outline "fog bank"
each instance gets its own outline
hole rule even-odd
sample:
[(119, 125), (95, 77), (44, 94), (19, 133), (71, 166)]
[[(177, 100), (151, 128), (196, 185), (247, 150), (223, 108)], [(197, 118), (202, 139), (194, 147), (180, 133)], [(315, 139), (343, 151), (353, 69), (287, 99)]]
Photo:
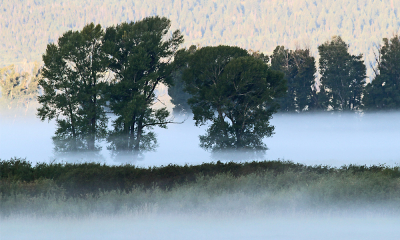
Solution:
[(326, 218), (305, 216), (301, 217), (289, 217), (269, 216), (259, 217), (241, 216), (231, 217), (227, 216), (211, 217), (204, 217), (191, 215), (185, 216), (149, 216), (129, 216), (95, 217), (80, 219), (65, 218), (61, 219), (27, 218), (22, 217), (0, 220), (1, 238), (11, 240), (32, 240), (36, 239), (47, 240), (91, 239), (95, 240), (122, 239), (139, 239), (143, 240), (174, 239), (178, 240), (182, 239), (225, 239), (229, 240), (244, 239), (294, 239), (303, 240), (316, 239), (335, 240), (340, 239), (347, 240), (354, 239), (373, 240), (378, 239), (397, 240), (400, 235), (400, 217), (357, 217), (347, 216)]
[[(380, 164), (394, 165), (400, 162), (400, 157), (398, 153), (400, 148), (400, 112), (393, 112), (389, 113), (370, 113), (366, 114), (338, 113), (275, 114), (270, 123), (275, 126), (275, 134), (270, 138), (266, 138), (265, 142), (269, 149), (262, 159), (273, 160), (280, 159), (314, 165), (319, 164), (337, 166), (348, 164), (359, 164), (363, 165)], [(183, 124), (172, 124), (166, 129), (154, 129), (157, 135), (159, 147), (153, 152), (146, 152), (143, 159), (136, 161), (129, 159), (113, 159), (106, 147), (106, 143), (102, 143), (103, 149), (100, 153), (101, 157), (89, 160), (116, 165), (129, 162), (144, 167), (172, 164), (198, 164), (203, 162), (216, 161), (210, 154), (199, 147), (199, 140), (198, 136), (205, 133), (206, 127), (195, 127), (193, 121), (190, 116)], [(0, 117), (0, 159), (9, 159), (13, 157), (20, 157), (32, 162), (68, 161), (79, 162), (88, 160), (78, 156), (72, 156), (68, 158), (61, 158), (54, 155), (51, 138), (55, 130), (54, 122), (42, 122), (35, 117), (17, 118)], [(176, 117), (177, 122), (184, 117)]]

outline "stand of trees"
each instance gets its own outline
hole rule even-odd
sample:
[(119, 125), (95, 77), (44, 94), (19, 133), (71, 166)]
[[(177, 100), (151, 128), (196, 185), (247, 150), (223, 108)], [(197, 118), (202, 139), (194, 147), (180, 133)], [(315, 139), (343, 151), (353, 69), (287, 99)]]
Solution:
[[(180, 87), (187, 91), (190, 97), (188, 104), (194, 114), (196, 125), (212, 122), (205, 136), (200, 136), (201, 147), (214, 151), (234, 150), (250, 152), (267, 150), (262, 138), (273, 135), (273, 126), (269, 126), (269, 120), (279, 107), (276, 98), (283, 96), (286, 90), (286, 83), (282, 73), (270, 69), (267, 56), (260, 54), (252, 54), (238, 47), (225, 46), (183, 49), (178, 51), (178, 47), (184, 41), (181, 33), (177, 30), (169, 35), (170, 22), (167, 18), (151, 17), (137, 22), (125, 23), (110, 27), (103, 31), (100, 25), (89, 24), (80, 31), (68, 31), (60, 37), (57, 44), (49, 44), (43, 58), (44, 64), (40, 85), (44, 93), (37, 99), (42, 106), (38, 109), (38, 116), (43, 120), (57, 119), (57, 130), (53, 139), (56, 145), (56, 150), (62, 152), (91, 151), (99, 150), (96, 141), (106, 138), (109, 143), (108, 148), (117, 155), (128, 153), (138, 157), (142, 152), (154, 149), (157, 143), (155, 135), (151, 130), (155, 126), (166, 128), (168, 123), (173, 123), (166, 108), (154, 109), (153, 104), (158, 100), (155, 91), (158, 85), (162, 83), (168, 86), (177, 85), (176, 80), (181, 81)], [(112, 121), (113, 129), (107, 132), (106, 108), (117, 117)], [(108, 82), (106, 76), (113, 78)]]
[[(12, 66), (0, 70), (1, 102), (29, 102), (37, 96), (39, 87), (41, 93), (37, 98), (41, 105), (37, 113), (41, 120), (56, 119), (57, 129), (53, 139), (58, 152), (99, 151), (98, 141), (104, 139), (109, 143), (108, 148), (116, 154), (128, 153), (137, 156), (142, 152), (154, 149), (157, 144), (156, 136), (151, 130), (156, 126), (166, 128), (173, 120), (166, 108), (154, 109), (154, 103), (158, 101), (155, 90), (161, 84), (168, 86), (175, 113), (192, 111), (196, 126), (211, 123), (205, 135), (200, 136), (200, 146), (215, 153), (230, 150), (249, 152), (263, 152), (267, 149), (262, 138), (272, 136), (274, 128), (268, 122), (277, 110), (284, 112), (300, 112), (322, 110), (346, 111), (399, 109), (400, 105), (400, 39), (397, 35), (385, 40), (377, 55), (376, 78), (365, 86), (366, 68), (361, 55), (351, 55), (348, 51), (348, 46), (338, 35), (319, 46), (319, 80), (316, 76), (317, 71), (315, 59), (308, 49), (290, 50), (278, 45), (270, 57), (258, 52), (253, 52), (234, 46), (194, 47), (178, 50), (184, 39), (179, 30), (170, 33), (170, 22), (167, 18), (151, 17), (136, 22), (122, 23), (103, 30), (100, 25), (88, 24), (80, 31), (68, 31), (59, 38), (57, 44), (49, 44), (43, 57), (44, 65), (40, 72), (37, 67), (30, 78), (27, 73), (16, 73)], [(115, 115), (111, 131), (107, 129), (108, 120), (107, 111)]]
[[(316, 75), (317, 71), (315, 59), (310, 53), (309, 49), (288, 50), (283, 46), (277, 46), (271, 56), (270, 69), (282, 72), (287, 83), (287, 90), (285, 95), (277, 99), (280, 106), (279, 112), (288, 112), (323, 111), (352, 111), (385, 110), (394, 110), (400, 108), (400, 36), (396, 35), (389, 39), (383, 39), (383, 44), (375, 55), (378, 66), (374, 69), (376, 77), (366, 85), (366, 67), (363, 60), (363, 55), (351, 55), (348, 50), (349, 46), (340, 36), (336, 36), (319, 46), (319, 79)], [(189, 91), (185, 92), (182, 85), (182, 69), (176, 74), (175, 85), (168, 89), (177, 113), (188, 108), (187, 102), (190, 97)], [(263, 56), (264, 61), (268, 62), (268, 56)]]
[[(150, 130), (155, 126), (165, 127), (172, 120), (168, 120), (169, 112), (164, 108), (155, 110), (151, 107), (157, 100), (154, 90), (161, 83), (168, 85), (171, 80), (170, 76), (173, 68), (171, 61), (179, 45), (183, 42), (183, 38), (179, 31), (175, 31), (168, 37), (170, 22), (167, 18), (150, 17), (134, 23), (123, 23), (103, 30), (100, 25), (90, 24), (84, 27), (82, 31), (68, 31), (60, 37), (57, 44), (49, 44), (43, 58), (44, 64), (42, 78), (39, 83), (43, 90), (43, 94), (37, 98), (41, 106), (38, 110), (38, 116), (43, 120), (56, 119), (57, 128), (54, 140), (57, 151), (65, 152), (88, 151), (95, 151), (101, 149), (94, 144), (99, 140), (106, 138), (110, 144), (109, 148), (119, 153), (120, 151), (138, 154), (143, 151), (152, 149), (156, 142), (155, 135)], [(106, 106), (117, 117), (113, 122), (114, 130), (107, 132)], [(106, 81), (108, 77), (112, 77), (112, 81)]]

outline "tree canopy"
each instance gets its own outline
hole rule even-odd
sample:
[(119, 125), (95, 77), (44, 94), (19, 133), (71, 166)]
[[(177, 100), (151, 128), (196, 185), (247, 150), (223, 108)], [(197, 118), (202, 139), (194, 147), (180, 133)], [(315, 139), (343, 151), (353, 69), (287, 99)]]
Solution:
[(63, 34), (59, 39), (57, 44), (49, 44), (43, 57), (44, 66), (42, 72), (42, 77), (39, 82), (39, 86), (43, 88), (43, 94), (37, 98), (41, 106), (38, 110), (38, 116), (43, 120), (47, 119), (50, 120), (56, 118), (57, 126), (56, 134), (53, 138), (56, 146), (56, 150), (61, 152), (68, 151), (92, 151), (101, 149), (95, 145), (96, 140), (105, 137), (107, 120), (103, 107), (105, 103), (102, 93), (104, 85), (102, 81), (106, 68), (106, 57), (101, 49), (104, 33), (100, 25), (94, 25), (93, 23), (85, 26), (81, 31), (69, 31)]
[(320, 56), (319, 63), (319, 68), (321, 76), (321, 88), (323, 88), (329, 102), (330, 107), (334, 110), (355, 110), (361, 108), (361, 98), (366, 76), (366, 68), (362, 58), (362, 54), (358, 55), (351, 55), (348, 51), (348, 45), (344, 42), (340, 36), (334, 36), (331, 40), (326, 42), (318, 47)]
[(363, 100), (365, 110), (385, 110), (400, 109), (400, 37), (396, 35), (389, 39), (385, 38), (383, 40), (383, 44), (379, 50), (379, 59), (377, 70), (377, 74), (374, 80), (366, 85)]
[(287, 112), (291, 112), (295, 111), (299, 112), (311, 109), (313, 108), (312, 101), (313, 94), (316, 94), (316, 88), (315, 75), (316, 73), (315, 58), (310, 55), (310, 49), (304, 49), (289, 50), (284, 48), (284, 46), (277, 46), (274, 51), (271, 57), (271, 69), (283, 72), (287, 81), (287, 85), (288, 89), (286, 95), (278, 100), (280, 107), (280, 111)]
[(117, 152), (132, 152), (139, 153), (144, 151), (153, 149), (156, 145), (156, 139), (154, 133), (150, 131), (154, 126), (166, 128), (166, 124), (172, 120), (168, 120), (169, 114), (166, 108), (155, 109), (151, 107), (158, 101), (155, 91), (160, 84), (170, 85), (172, 80), (171, 75), (173, 68), (172, 61), (175, 53), (178, 49), (179, 45), (183, 42), (183, 38), (179, 30), (175, 31), (169, 36), (170, 20), (158, 17), (149, 17), (137, 22), (124, 23), (111, 27), (107, 28), (104, 40), (104, 51), (109, 55), (109, 69), (113, 72), (115, 77), (109, 87), (109, 93), (108, 97), (110, 110), (118, 117), (113, 122), (114, 129), (110, 134), (108, 138), (110, 144), (109, 148)]
[(245, 151), (263, 151), (267, 149), (262, 140), (266, 137), (271, 136), (274, 128), (269, 125), (269, 120), (278, 107), (275, 98), (283, 95), (286, 89), (286, 85), (282, 74), (269, 69), (268, 65), (262, 60), (249, 55), (246, 50), (236, 47), (218, 46), (216, 47), (204, 47), (195, 52), (188, 62), (188, 68), (184, 71), (183, 78), (186, 85), (186, 89), (192, 96), (189, 101), (197, 125), (202, 125), (209, 121), (211, 122), (206, 134), (200, 137), (201, 147), (217, 152), (226, 150)]

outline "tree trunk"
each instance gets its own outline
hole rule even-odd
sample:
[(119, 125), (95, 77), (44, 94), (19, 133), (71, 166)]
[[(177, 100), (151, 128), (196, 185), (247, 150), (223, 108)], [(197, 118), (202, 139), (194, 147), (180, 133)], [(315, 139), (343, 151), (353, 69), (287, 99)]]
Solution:
[(137, 133), (136, 140), (135, 144), (134, 149), (135, 154), (139, 154), (140, 148), (140, 144), (143, 131), (143, 116), (141, 116), (138, 122)]
[(69, 104), (69, 109), (71, 124), (72, 135), (73, 137), (71, 144), (71, 150), (73, 151), (77, 151), (77, 139), (75, 127), (75, 120), (73, 115), (72, 108), (71, 104)]

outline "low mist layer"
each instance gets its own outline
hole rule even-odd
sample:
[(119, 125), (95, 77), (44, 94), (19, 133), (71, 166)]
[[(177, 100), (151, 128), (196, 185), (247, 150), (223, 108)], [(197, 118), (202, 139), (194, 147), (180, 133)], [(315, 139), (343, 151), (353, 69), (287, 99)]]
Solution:
[[(327, 113), (289, 114), (275, 114), (271, 122), (275, 129), (275, 134), (270, 138), (265, 139), (268, 149), (266, 155), (258, 159), (281, 159), (308, 164), (325, 164), (335, 166), (340, 166), (346, 164), (386, 164), (393, 165), (400, 162), (398, 151), (400, 147), (400, 129), (398, 125), (400, 118), (400, 112), (359, 114), (351, 113)], [(131, 163), (141, 166), (157, 166), (171, 164), (196, 164), (218, 160), (209, 153), (200, 148), (198, 136), (205, 133), (205, 127), (195, 127), (193, 121), (190, 116), (183, 124), (172, 124), (166, 129), (155, 129), (158, 141), (158, 147), (155, 152), (145, 153), (143, 159), (134, 160), (128, 156), (124, 158), (113, 158), (107, 150), (105, 142), (101, 143), (103, 150), (94, 157), (79, 155), (60, 156), (54, 154), (51, 137), (55, 130), (54, 123), (42, 122), (35, 117), (17, 118), (2, 118), (0, 120), (0, 159), (8, 159), (12, 157), (22, 157), (34, 163), (56, 161), (81, 162), (94, 161), (115, 165), (127, 163)], [(230, 160), (238, 160), (235, 156), (231, 156)], [(176, 120), (186, 119), (184, 117), (177, 117)]]
[(49, 240), (57, 239), (62, 240), (74, 239), (78, 240), (94, 239), (92, 240), (125, 239), (158, 240), (171, 239), (182, 240), (186, 239), (201, 240), (209, 239), (234, 240), (250, 239), (259, 240), (271, 239), (282, 240), (290, 240), (294, 239), (301, 240), (317, 239), (334, 240), (340, 239), (345, 240), (352, 240), (356, 239), (369, 240), (383, 239), (390, 240), (397, 240), (400, 233), (398, 226), (400, 225), (400, 218), (382, 217), (371, 216), (365, 217), (344, 216), (327, 218), (322, 216), (311, 216), (284, 218), (275, 216), (257, 217), (233, 217), (225, 216), (203, 217), (194, 215), (184, 216), (171, 215), (167, 216), (156, 216), (152, 215), (130, 216), (103, 217), (99, 216), (81, 219), (71, 218), (48, 219), (40, 218), (28, 218), (22, 217), (4, 220), (0, 220), (2, 228), (1, 234), (4, 239), (15, 240), (30, 240), (34, 239)]
[[(312, 167), (288, 162), (219, 163), (196, 166), (168, 166), (159, 168), (141, 169), (128, 165), (118, 167), (96, 164), (38, 164), (34, 167), (22, 161), (3, 161), (1, 170), (7, 169), (8, 174), (1, 174), (0, 189), (0, 225), (1, 237), (5, 239), (100, 239), (286, 239), (397, 239), (400, 234), (400, 196), (399, 167), (371, 166), (351, 166), (339, 168), (333, 168), (317, 166)], [(128, 181), (116, 182), (118, 177)]]

